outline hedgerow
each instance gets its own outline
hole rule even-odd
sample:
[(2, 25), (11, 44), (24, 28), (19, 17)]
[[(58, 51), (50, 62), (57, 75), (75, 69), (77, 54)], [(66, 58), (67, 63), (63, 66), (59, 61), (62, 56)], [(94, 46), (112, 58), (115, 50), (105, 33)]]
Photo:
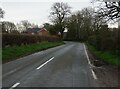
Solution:
[(102, 50), (103, 51), (107, 50), (115, 52), (120, 52), (120, 29), (117, 29), (112, 31), (108, 30), (107, 32), (103, 32), (99, 31), (99, 33), (95, 35), (90, 36), (88, 40), (88, 43), (92, 45), (98, 49), (98, 50)]
[(55, 42), (56, 41), (60, 41), (61, 39), (59, 37), (47, 36), (34, 35), (24, 34), (2, 34), (2, 47), (11, 46), (20, 45), (18, 46), (22, 45), (26, 45), (29, 44), (36, 43), (44, 41)]

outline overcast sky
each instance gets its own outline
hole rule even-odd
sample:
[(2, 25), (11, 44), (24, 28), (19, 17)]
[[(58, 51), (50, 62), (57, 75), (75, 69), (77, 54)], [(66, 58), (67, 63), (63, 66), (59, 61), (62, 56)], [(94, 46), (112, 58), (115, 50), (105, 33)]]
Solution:
[(50, 9), (53, 3), (56, 2), (61, 1), (65, 2), (64, 1), (68, 3), (68, 5), (72, 7), (72, 12), (74, 12), (78, 10), (80, 10), (86, 7), (90, 7), (91, 6), (92, 8), (93, 4), (92, 5), (91, 0), (0, 0), (0, 8), (1, 6), (4, 11), (5, 9), (5, 15), (4, 20), (7, 21), (11, 21), (15, 23), (17, 23), (21, 21), (22, 20), (27, 20), (31, 22), (32, 23), (34, 23), (40, 25), (47, 22), (50, 22), (49, 17), (50, 13)]

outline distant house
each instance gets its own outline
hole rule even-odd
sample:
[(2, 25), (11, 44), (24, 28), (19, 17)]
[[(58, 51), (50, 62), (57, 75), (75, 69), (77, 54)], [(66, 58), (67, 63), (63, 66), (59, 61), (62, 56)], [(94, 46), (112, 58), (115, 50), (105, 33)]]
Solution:
[(49, 30), (48, 32), (45, 28), (41, 28), (38, 32), (39, 35), (44, 35), (42, 36), (46, 35), (45, 36), (49, 35)]
[(28, 28), (24, 33), (33, 35), (37, 34), (43, 36), (49, 35), (49, 31), (47, 31), (44, 27), (42, 28)]
[(25, 32), (25, 33), (35, 35), (33, 34), (38, 34), (38, 31), (41, 29), (39, 28), (28, 28)]
[(66, 27), (65, 30), (63, 32), (63, 38), (64, 40), (67, 36), (68, 29)]

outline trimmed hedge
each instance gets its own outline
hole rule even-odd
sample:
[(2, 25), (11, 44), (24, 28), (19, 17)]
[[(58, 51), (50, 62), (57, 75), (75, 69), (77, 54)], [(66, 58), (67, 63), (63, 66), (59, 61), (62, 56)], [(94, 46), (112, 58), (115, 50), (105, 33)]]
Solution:
[(24, 45), (28, 44), (37, 43), (44, 41), (55, 42), (56, 41), (60, 41), (61, 39), (59, 37), (47, 36), (34, 35), (22, 34), (2, 34), (2, 47), (11, 46), (20, 45)]

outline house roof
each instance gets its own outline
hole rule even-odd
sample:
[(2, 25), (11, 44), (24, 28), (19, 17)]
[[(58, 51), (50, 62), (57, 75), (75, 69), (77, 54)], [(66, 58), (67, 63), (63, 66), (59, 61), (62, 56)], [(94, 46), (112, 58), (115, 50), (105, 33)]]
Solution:
[(39, 32), (44, 31), (48, 31), (44, 28), (40, 28)]
[(48, 31), (44, 28), (29, 28), (25, 31), (28, 33), (37, 33), (43, 31)]
[(29, 28), (25, 31), (29, 33), (29, 32), (32, 33), (36, 33), (42, 29), (39, 28)]

